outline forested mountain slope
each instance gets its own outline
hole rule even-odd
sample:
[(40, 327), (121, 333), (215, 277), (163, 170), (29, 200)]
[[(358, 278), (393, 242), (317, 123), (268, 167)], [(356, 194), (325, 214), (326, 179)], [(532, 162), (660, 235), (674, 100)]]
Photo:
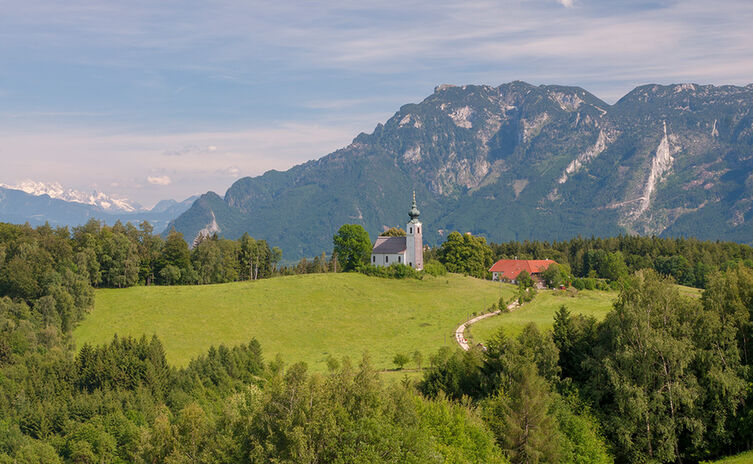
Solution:
[(532, 238), (546, 240), (565, 239), (579, 234), (607, 236), (625, 232), (667, 236), (686, 235), (751, 243), (753, 194), (753, 86), (649, 85), (638, 87), (611, 106), (579, 87), (534, 86), (519, 81), (498, 86), (440, 86), (421, 103), (406, 105), (370, 134), (359, 134), (350, 145), (320, 159), (296, 166), (285, 172), (271, 171), (259, 177), (239, 179), (222, 197), (210, 191), (172, 223), (189, 241), (204, 227), (228, 237), (239, 237), (244, 231), (283, 248), (287, 259), (315, 255), (331, 247), (331, 237), (342, 223), (361, 223), (374, 236), (385, 228), (404, 223), (412, 189), (416, 189), (428, 244), (436, 244), (451, 230), (469, 231), (495, 241)]

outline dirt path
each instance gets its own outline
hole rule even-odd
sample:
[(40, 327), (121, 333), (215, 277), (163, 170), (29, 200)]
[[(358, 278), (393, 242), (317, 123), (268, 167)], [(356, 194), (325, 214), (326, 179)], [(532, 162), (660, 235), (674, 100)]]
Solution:
[[(470, 348), (467, 341), (464, 336), (464, 332), (467, 327), (481, 320), (500, 314), (502, 310), (498, 310), (491, 313), (488, 313), (477, 316), (465, 322), (458, 327), (455, 331), (455, 339), (460, 346), (463, 350), (468, 351)], [(514, 301), (507, 306), (507, 310), (511, 311), (518, 307), (519, 305), (517, 301)]]

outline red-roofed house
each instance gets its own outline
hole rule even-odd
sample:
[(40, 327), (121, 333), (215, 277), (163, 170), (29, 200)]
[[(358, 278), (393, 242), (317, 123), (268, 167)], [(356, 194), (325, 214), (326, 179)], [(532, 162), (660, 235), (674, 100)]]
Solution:
[(540, 279), (540, 274), (549, 268), (550, 264), (556, 264), (556, 262), (550, 259), (542, 260), (510, 260), (503, 259), (496, 262), (489, 270), (492, 274), (493, 280), (509, 280), (515, 283), (519, 274), (525, 270), (534, 278)]

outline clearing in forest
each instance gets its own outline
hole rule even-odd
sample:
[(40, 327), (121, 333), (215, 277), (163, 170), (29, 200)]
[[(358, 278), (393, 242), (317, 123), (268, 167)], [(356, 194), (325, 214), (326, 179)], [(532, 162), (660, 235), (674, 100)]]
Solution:
[[(202, 286), (142, 287), (97, 290), (94, 309), (73, 333), (78, 348), (85, 343), (99, 344), (110, 341), (115, 334), (136, 336), (157, 334), (165, 347), (168, 361), (177, 366), (184, 366), (193, 358), (204, 353), (213, 345), (234, 346), (256, 338), (262, 346), (265, 359), (270, 361), (279, 353), (287, 364), (304, 360), (312, 370), (324, 371), (329, 355), (338, 359), (347, 355), (358, 363), (364, 351), (368, 351), (375, 367), (382, 369), (393, 368), (392, 361), (396, 353), (411, 354), (420, 349), (426, 366), (430, 355), (443, 345), (454, 346), (453, 330), (475, 312), (480, 313), (502, 297), (509, 301), (516, 289), (511, 285), (454, 275), (399, 280), (371, 277), (353, 273), (331, 273), (281, 277), (256, 281)], [(415, 367), (412, 361), (406, 367)]]

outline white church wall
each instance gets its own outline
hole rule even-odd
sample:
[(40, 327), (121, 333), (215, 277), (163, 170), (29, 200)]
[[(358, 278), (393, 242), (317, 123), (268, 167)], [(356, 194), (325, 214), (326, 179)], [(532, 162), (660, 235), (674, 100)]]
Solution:
[(394, 263), (407, 264), (405, 252), (398, 254), (372, 254), (371, 259), (371, 264), (378, 266), (388, 266)]

